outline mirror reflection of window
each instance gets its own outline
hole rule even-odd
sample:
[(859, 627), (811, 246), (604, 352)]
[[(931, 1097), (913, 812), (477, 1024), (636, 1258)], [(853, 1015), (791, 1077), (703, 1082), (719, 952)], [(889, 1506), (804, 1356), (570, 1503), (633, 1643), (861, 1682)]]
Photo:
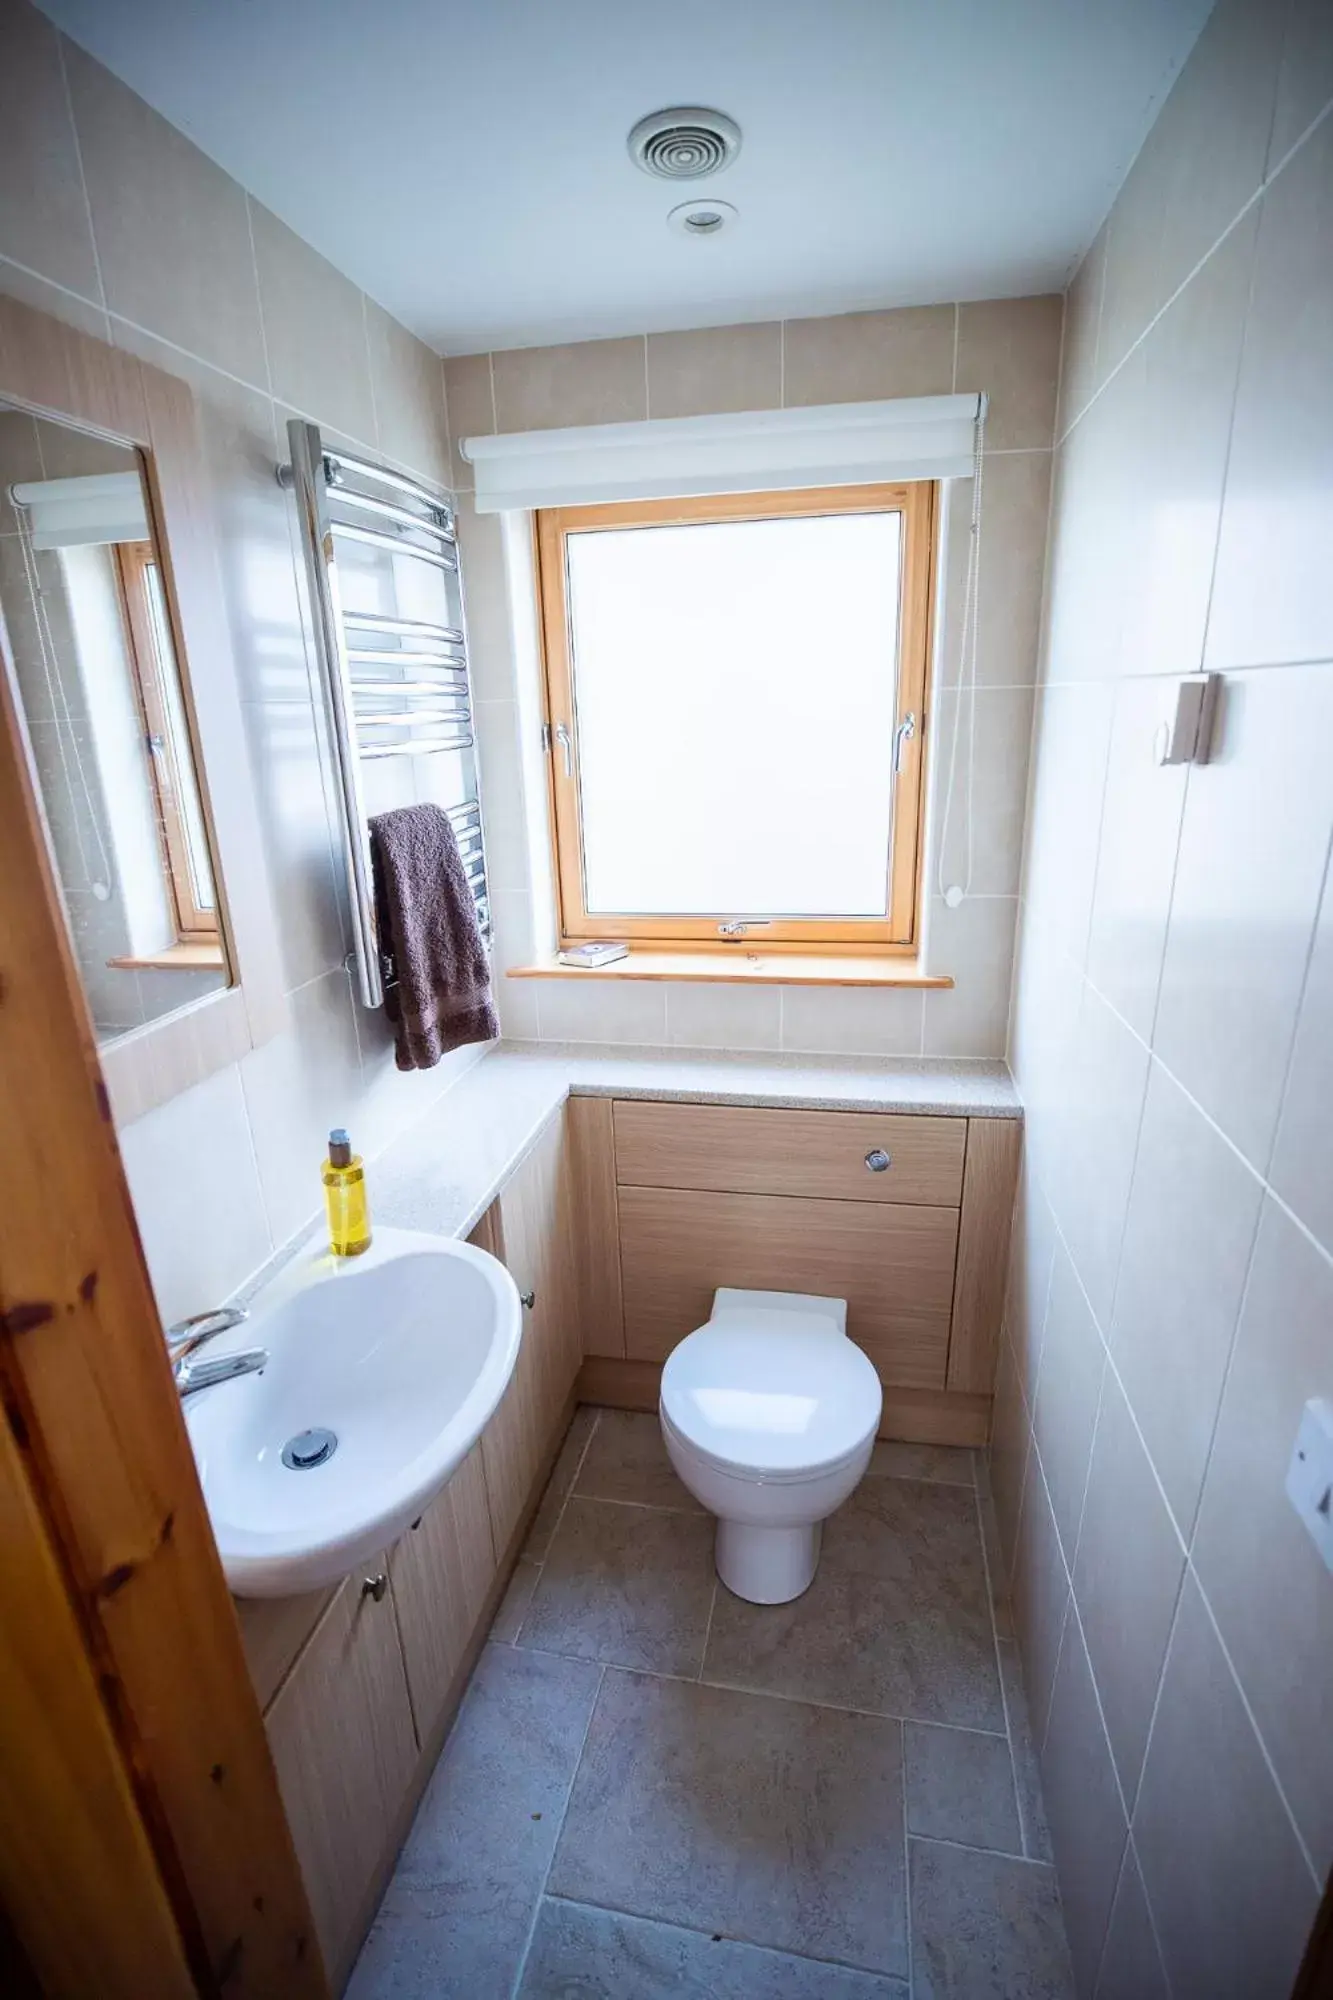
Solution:
[(106, 1041), (188, 1005), (228, 983), (205, 817), (159, 557), (151, 531), (140, 459), (134, 448), (0, 405), (0, 592), (6, 659), (28, 735), (33, 766), (78, 962), (99, 1039)]

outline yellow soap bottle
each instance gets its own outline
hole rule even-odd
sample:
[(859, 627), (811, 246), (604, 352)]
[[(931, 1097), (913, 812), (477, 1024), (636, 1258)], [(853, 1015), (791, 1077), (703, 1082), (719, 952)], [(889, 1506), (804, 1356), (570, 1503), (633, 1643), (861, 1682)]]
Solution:
[(337, 1127), (330, 1132), (328, 1156), (322, 1167), (329, 1227), (330, 1249), (335, 1256), (348, 1257), (359, 1255), (370, 1247), (372, 1237), (362, 1156), (352, 1153), (348, 1131)]

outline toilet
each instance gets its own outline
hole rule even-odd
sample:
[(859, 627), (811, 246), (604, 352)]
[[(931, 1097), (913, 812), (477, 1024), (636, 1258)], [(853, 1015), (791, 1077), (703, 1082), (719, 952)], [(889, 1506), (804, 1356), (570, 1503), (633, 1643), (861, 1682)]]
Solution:
[(664, 1364), (659, 1414), (666, 1448), (681, 1482), (718, 1519), (715, 1558), (718, 1576), (734, 1595), (755, 1603), (776, 1605), (799, 1597), (814, 1580), (823, 1522), (850, 1496), (868, 1467), (882, 1409), (882, 1386), (868, 1357), (846, 1336), (846, 1300), (800, 1294), (719, 1288), (709, 1322), (680, 1341)]

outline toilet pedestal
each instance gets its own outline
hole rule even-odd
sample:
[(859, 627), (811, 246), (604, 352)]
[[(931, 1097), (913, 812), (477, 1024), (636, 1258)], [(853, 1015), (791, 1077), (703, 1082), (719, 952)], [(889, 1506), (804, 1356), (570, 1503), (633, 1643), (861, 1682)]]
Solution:
[(797, 1526), (764, 1527), (728, 1519), (718, 1519), (714, 1560), (720, 1580), (735, 1595), (754, 1604), (779, 1604), (801, 1596), (813, 1581), (821, 1545), (822, 1522)]

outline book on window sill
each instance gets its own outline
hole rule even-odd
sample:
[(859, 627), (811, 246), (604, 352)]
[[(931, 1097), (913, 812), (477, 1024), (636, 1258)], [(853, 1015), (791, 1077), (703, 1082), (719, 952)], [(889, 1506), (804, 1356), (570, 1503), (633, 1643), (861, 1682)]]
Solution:
[(557, 962), (566, 966), (588, 969), (601, 967), (628, 957), (629, 947), (624, 943), (595, 941), (559, 951), (557, 955)]

